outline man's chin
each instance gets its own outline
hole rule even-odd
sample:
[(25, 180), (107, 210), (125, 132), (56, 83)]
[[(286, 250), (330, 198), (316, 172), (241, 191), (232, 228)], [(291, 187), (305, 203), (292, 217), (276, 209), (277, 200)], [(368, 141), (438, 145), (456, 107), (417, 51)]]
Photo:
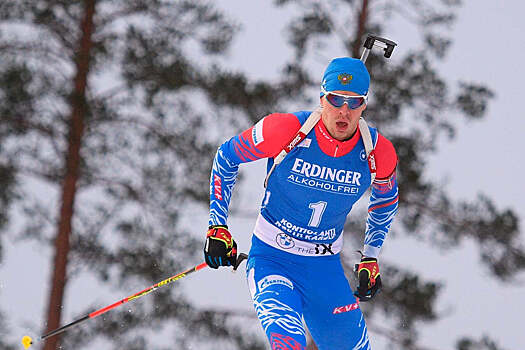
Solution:
[(348, 127), (344, 130), (336, 130), (335, 137), (333, 137), (339, 141), (346, 141), (353, 137), (353, 136), (355, 132), (350, 132), (350, 128)]
[(339, 141), (343, 141), (347, 140), (350, 136), (348, 133), (342, 132), (336, 132), (334, 139), (338, 140)]

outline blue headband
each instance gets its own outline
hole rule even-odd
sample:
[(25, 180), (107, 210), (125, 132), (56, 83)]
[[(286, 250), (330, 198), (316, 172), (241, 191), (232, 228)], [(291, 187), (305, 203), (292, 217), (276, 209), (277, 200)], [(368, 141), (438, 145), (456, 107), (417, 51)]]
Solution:
[[(359, 95), (366, 95), (368, 92), (370, 81), (370, 76), (363, 62), (358, 59), (346, 57), (333, 59), (325, 70), (321, 86), (321, 90), (328, 92), (333, 91), (348, 91), (353, 92)], [(324, 92), (321, 92), (321, 96), (323, 96)]]

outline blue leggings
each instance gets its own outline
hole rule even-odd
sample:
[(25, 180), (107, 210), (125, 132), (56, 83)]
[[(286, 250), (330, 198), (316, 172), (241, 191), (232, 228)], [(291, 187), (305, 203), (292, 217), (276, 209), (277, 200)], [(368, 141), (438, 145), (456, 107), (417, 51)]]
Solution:
[(370, 350), (370, 346), (364, 318), (342, 269), (339, 253), (331, 256), (315, 257), (299, 256), (276, 249), (264, 243), (254, 236), (247, 266), (247, 278), (256, 312), (273, 350), (304, 350), (306, 346), (306, 332), (302, 320), (304, 320), (319, 350)]

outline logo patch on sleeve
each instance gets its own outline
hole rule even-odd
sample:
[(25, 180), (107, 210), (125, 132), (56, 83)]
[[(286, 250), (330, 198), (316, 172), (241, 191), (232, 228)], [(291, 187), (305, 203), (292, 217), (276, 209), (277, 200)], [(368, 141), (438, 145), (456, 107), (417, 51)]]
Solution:
[(300, 147), (309, 148), (311, 143), (311, 139), (309, 138), (307, 138), (303, 140), (297, 147)]
[(264, 141), (263, 132), (263, 119), (261, 119), (252, 129), (252, 137), (254, 144), (254, 145), (258, 145), (260, 143)]
[(222, 192), (222, 182), (221, 177), (215, 174), (214, 175), (214, 195), (216, 199), (221, 200), (223, 199)]

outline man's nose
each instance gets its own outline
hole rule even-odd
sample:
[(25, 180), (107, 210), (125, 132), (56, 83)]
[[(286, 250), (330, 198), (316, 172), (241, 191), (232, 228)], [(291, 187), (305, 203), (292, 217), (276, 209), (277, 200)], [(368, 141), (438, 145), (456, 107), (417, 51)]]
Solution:
[(344, 105), (339, 108), (339, 109), (342, 114), (346, 115), (350, 113), (351, 111), (347, 102), (345, 102), (342, 104)]

